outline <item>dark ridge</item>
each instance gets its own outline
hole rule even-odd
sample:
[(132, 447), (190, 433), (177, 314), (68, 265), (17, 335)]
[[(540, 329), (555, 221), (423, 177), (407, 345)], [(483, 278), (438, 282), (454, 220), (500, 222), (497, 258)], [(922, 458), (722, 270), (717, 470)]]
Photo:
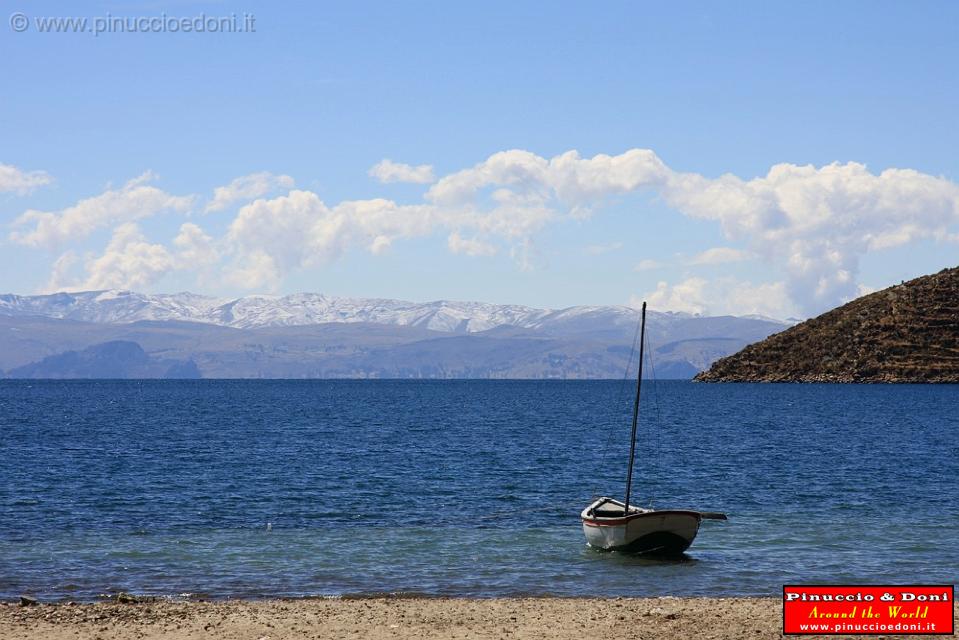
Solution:
[(751, 345), (732, 355), (718, 360), (707, 370), (698, 374), (695, 380), (709, 382), (827, 382), (858, 383), (959, 383), (959, 268), (951, 268), (870, 294)]
[(148, 355), (137, 342), (123, 340), (114, 340), (90, 346), (82, 350), (71, 350), (45, 357), (39, 361), (15, 368), (7, 373), (8, 378), (98, 379), (165, 378), (185, 379), (202, 377), (194, 360), (182, 361), (159, 360)]

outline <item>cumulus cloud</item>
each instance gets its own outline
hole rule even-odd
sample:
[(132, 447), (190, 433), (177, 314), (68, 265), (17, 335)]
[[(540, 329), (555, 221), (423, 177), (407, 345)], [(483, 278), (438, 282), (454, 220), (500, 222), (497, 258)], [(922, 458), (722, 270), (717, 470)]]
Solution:
[(750, 259), (753, 255), (749, 252), (727, 247), (715, 247), (702, 252), (693, 257), (689, 262), (692, 265), (714, 265), (741, 262)]
[[(665, 281), (660, 281), (654, 291), (647, 293), (644, 297), (650, 308), (665, 311), (676, 311), (694, 314), (704, 314), (709, 310), (705, 297), (705, 292), (708, 282), (702, 278), (690, 278), (672, 286)], [(638, 299), (632, 299), (631, 306), (637, 306)]]
[(547, 159), (527, 151), (513, 150), (497, 153), (471, 168), (445, 176), (430, 188), (427, 194), (429, 200), (441, 206), (453, 206), (475, 203), (484, 190), (492, 190), (495, 198), (544, 205), (551, 202), (563, 205), (578, 215), (584, 215), (608, 196), (624, 193), (664, 182), (669, 170), (651, 150), (634, 149), (616, 156), (600, 154), (590, 158), (582, 158), (575, 150)]
[(124, 223), (116, 228), (104, 253), (87, 261), (85, 268), (88, 275), (79, 288), (87, 290), (110, 289), (141, 289), (150, 285), (159, 277), (173, 269), (175, 265), (174, 255), (162, 244), (150, 244), (144, 237), (135, 223)]
[(48, 292), (112, 289), (146, 289), (171, 271), (194, 271), (216, 263), (220, 259), (214, 240), (195, 224), (189, 223), (182, 224), (173, 242), (173, 249), (160, 243), (152, 243), (147, 240), (136, 223), (129, 222), (116, 226), (102, 254), (87, 253), (82, 262), (75, 251), (69, 249), (54, 262), (50, 278), (44, 290)]
[(451, 252), (455, 254), (464, 254), (470, 256), (491, 256), (497, 254), (497, 248), (490, 244), (475, 238), (463, 238), (459, 233), (455, 231), (448, 236), (448, 247)]
[(369, 169), (368, 174), (382, 183), (400, 183), (429, 184), (435, 181), (435, 177), (432, 165), (427, 164), (414, 166), (407, 164), (394, 162), (388, 159), (384, 159)]
[(717, 222), (728, 239), (745, 243), (749, 250), (719, 247), (696, 256), (693, 264), (719, 264), (759, 257), (783, 273), (787, 295), (807, 313), (813, 314), (857, 296), (859, 260), (864, 253), (928, 238), (947, 241), (956, 236), (955, 227), (959, 221), (959, 186), (949, 180), (906, 169), (888, 169), (874, 175), (861, 163), (832, 164), (821, 167), (781, 164), (773, 166), (767, 175), (748, 180), (729, 174), (714, 179), (695, 173), (680, 173), (668, 167), (650, 150), (633, 149), (616, 156), (600, 155), (582, 159), (574, 150), (549, 159), (519, 149), (500, 153), (473, 167), (441, 178), (430, 189), (426, 198), (440, 207), (464, 209), (478, 216), (494, 217), (525, 225), (520, 235), (527, 238), (545, 225), (566, 215), (584, 216), (614, 195), (648, 188), (686, 216)]
[[(758, 315), (781, 319), (797, 316), (798, 310), (788, 296), (784, 282), (772, 282), (755, 284), (727, 277), (709, 280), (699, 277), (691, 277), (672, 285), (664, 281), (658, 282), (655, 290), (647, 293), (644, 298), (652, 309), (667, 311), (678, 311), (701, 315)], [(641, 299), (633, 297), (630, 305), (637, 306)]]
[(718, 312), (730, 315), (759, 315), (779, 319), (785, 319), (803, 315), (787, 294), (787, 285), (783, 282), (774, 282), (755, 284), (729, 279), (719, 281), (717, 289), (722, 298), (715, 303), (714, 307)]
[(601, 154), (587, 159), (572, 151), (548, 159), (524, 150), (511, 150), (494, 154), (482, 162), (439, 179), (427, 192), (426, 199), (436, 210), (435, 221), (447, 227), (497, 238), (510, 246), (510, 254), (525, 268), (531, 267), (530, 252), (533, 236), (548, 225), (566, 217), (584, 218), (611, 196), (654, 185), (665, 179), (668, 170), (653, 152), (646, 150), (632, 150), (617, 156)]
[(177, 256), (178, 262), (185, 268), (189, 265), (199, 267), (216, 263), (220, 257), (213, 238), (206, 234), (198, 225), (191, 223), (184, 223), (180, 228), (178, 233), (173, 242), (178, 251)]
[(867, 252), (911, 242), (920, 239), (945, 237), (959, 220), (959, 186), (946, 179), (906, 169), (889, 169), (873, 175), (863, 164), (850, 162), (819, 167), (782, 164), (773, 166), (766, 176), (745, 180), (728, 174), (712, 180), (696, 174), (674, 174), (663, 188), (666, 201), (688, 215), (718, 222), (728, 238), (746, 241), (756, 253), (785, 272), (788, 295), (810, 313), (815, 313), (857, 296), (858, 288), (856, 281), (860, 257)]
[(836, 163), (820, 167), (781, 164), (773, 166), (767, 175), (747, 180), (730, 174), (714, 178), (671, 170), (651, 150), (633, 149), (616, 156), (600, 155), (583, 159), (574, 150), (548, 159), (520, 149), (497, 153), (473, 167), (441, 178), (429, 190), (426, 198), (440, 208), (464, 210), (479, 220), (498, 219), (520, 229), (516, 236), (528, 238), (545, 225), (567, 215), (583, 217), (614, 195), (647, 189), (663, 197), (668, 204), (688, 216), (717, 222), (728, 239), (747, 244), (749, 251), (720, 247), (697, 256), (694, 264), (719, 264), (758, 256), (784, 274), (787, 295), (811, 315), (857, 296), (859, 261), (862, 254), (923, 239), (952, 240), (959, 217), (959, 186), (946, 179), (907, 169), (888, 169), (874, 175), (862, 163)]
[(383, 199), (344, 201), (330, 208), (312, 191), (293, 190), (287, 195), (268, 200), (258, 200), (241, 208), (229, 228), (226, 240), (236, 255), (236, 269), (242, 273), (241, 280), (253, 283), (275, 282), (292, 269), (329, 262), (351, 247), (361, 246), (373, 253), (382, 253), (395, 239), (426, 235), (433, 230), (435, 222), (432, 208), (419, 205), (399, 205), (392, 201)]
[[(714, 311), (720, 301), (715, 290), (759, 314), (763, 296), (775, 301), (776, 309), (791, 305), (810, 315), (856, 296), (861, 290), (857, 275), (863, 254), (922, 240), (953, 242), (959, 237), (959, 184), (910, 169), (887, 169), (876, 174), (855, 162), (818, 167), (783, 164), (772, 166), (766, 175), (748, 179), (729, 174), (713, 177), (671, 169), (650, 149), (631, 149), (620, 154), (583, 157), (574, 150), (548, 158), (518, 148), (494, 154), (472, 166), (436, 179), (429, 165), (411, 166), (384, 160), (369, 171), (380, 180), (431, 183), (423, 199), (406, 205), (379, 198), (325, 204), (315, 193), (298, 189), (269, 199), (269, 191), (292, 186), (292, 178), (265, 173), (249, 175), (217, 189), (206, 210), (219, 210), (243, 199), (256, 198), (239, 209), (224, 236), (213, 240), (197, 228), (183, 226), (168, 253), (200, 260), (227, 261), (230, 277), (257, 286), (280, 283), (289, 271), (325, 263), (355, 248), (379, 255), (406, 238), (445, 234), (448, 251), (477, 257), (505, 251), (523, 268), (531, 268), (536, 236), (546, 227), (571, 218), (586, 219), (609, 201), (644, 190), (688, 217), (715, 223), (733, 247), (714, 247), (692, 258), (690, 265), (719, 265), (748, 258), (764, 261), (776, 274), (776, 286), (687, 279), (673, 285), (663, 282), (652, 294), (662, 308)], [(122, 225), (164, 210), (186, 211), (192, 198), (172, 196), (149, 184), (153, 177), (148, 175), (58, 212), (28, 211), (17, 219), (10, 239), (28, 246), (50, 246), (84, 237), (99, 227)], [(152, 254), (150, 264), (161, 265), (159, 254), (131, 241), (111, 253), (133, 246), (138, 254)], [(644, 260), (635, 267), (640, 271), (661, 267), (656, 261)], [(586, 252), (597, 254), (606, 249), (597, 245)]]
[[(218, 210), (241, 199), (258, 198), (240, 208), (222, 240), (202, 239), (194, 228), (184, 227), (169, 252), (189, 253), (198, 262), (227, 256), (229, 277), (257, 286), (269, 283), (275, 287), (290, 270), (326, 263), (352, 248), (361, 248), (378, 255), (388, 250), (397, 240), (446, 231), (449, 251), (471, 256), (495, 255), (503, 244), (522, 270), (533, 268), (533, 235), (565, 215), (586, 215), (603, 197), (646, 186), (662, 178), (665, 167), (652, 152), (637, 149), (620, 155), (583, 158), (573, 151), (548, 159), (521, 150), (498, 153), (472, 168), (452, 174), (431, 187), (424, 203), (400, 204), (386, 199), (351, 200), (328, 206), (313, 192), (298, 190), (268, 200), (259, 196), (269, 189), (293, 184), (288, 177), (262, 173), (240, 178), (217, 190), (206, 210)], [(187, 208), (190, 200), (179, 200), (148, 185), (150, 174), (61, 212), (26, 212), (17, 224), (34, 228), (10, 236), (24, 244), (52, 246), (68, 238), (82, 237), (97, 227), (133, 221), (166, 207)], [(386, 180), (433, 180), (431, 169), (383, 162), (373, 169), (375, 174)], [(138, 197), (139, 206), (126, 206)]]
[(281, 279), (281, 272), (272, 256), (261, 250), (254, 250), (241, 255), (231, 269), (227, 271), (226, 278), (229, 282), (237, 286), (251, 290), (262, 289), (273, 291), (279, 286)]
[(0, 163), (0, 193), (14, 193), (18, 195), (26, 195), (41, 187), (52, 183), (53, 179), (50, 175), (43, 171), (24, 171), (13, 165)]
[[(328, 222), (330, 211), (317, 195), (308, 191), (294, 190), (287, 195), (267, 200), (258, 200), (241, 208), (229, 228), (226, 240), (236, 247), (241, 255), (255, 259), (245, 261), (251, 264), (258, 264), (273, 273), (279, 268), (286, 271), (306, 263), (312, 249), (316, 249), (323, 234), (320, 228), (325, 228), (328, 237), (331, 226)], [(329, 252), (332, 247), (323, 247), (323, 251)], [(265, 262), (264, 257), (270, 257), (269, 265)]]
[(52, 266), (50, 276), (45, 287), (41, 289), (40, 293), (52, 293), (74, 289), (71, 274), (74, 267), (78, 261), (78, 257), (74, 251), (68, 250), (56, 259)]
[(192, 196), (173, 196), (148, 183), (156, 178), (151, 172), (147, 172), (117, 189), (110, 189), (99, 195), (79, 201), (74, 205), (60, 211), (52, 212), (29, 210), (18, 217), (12, 224), (16, 227), (27, 227), (27, 230), (11, 232), (10, 239), (15, 242), (27, 246), (53, 248), (68, 240), (73, 241), (84, 238), (98, 228), (148, 217), (165, 210), (184, 212), (189, 210), (193, 201)]
[(288, 175), (275, 175), (266, 171), (236, 178), (227, 185), (214, 188), (214, 198), (206, 206), (204, 212), (213, 212), (222, 210), (237, 202), (250, 200), (264, 196), (278, 189), (292, 189), (295, 181)]

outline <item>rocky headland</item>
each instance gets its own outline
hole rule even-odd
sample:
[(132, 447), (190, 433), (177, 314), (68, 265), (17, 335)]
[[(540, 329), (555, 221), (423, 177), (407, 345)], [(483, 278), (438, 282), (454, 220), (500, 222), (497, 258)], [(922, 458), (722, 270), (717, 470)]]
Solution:
[(719, 359), (707, 370), (698, 374), (694, 379), (706, 382), (822, 382), (857, 383), (959, 383), (959, 268), (952, 268), (906, 282), (865, 296), (750, 345), (730, 356)]

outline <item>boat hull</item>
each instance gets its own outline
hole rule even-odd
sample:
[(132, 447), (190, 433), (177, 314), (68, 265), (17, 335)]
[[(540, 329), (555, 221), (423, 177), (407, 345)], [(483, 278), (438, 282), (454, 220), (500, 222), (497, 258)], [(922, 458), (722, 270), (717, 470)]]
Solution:
[(702, 518), (700, 512), (681, 510), (645, 510), (630, 514), (624, 517), (600, 517), (590, 513), (588, 507), (582, 514), (583, 530), (588, 543), (592, 547), (604, 550), (644, 553), (678, 554), (686, 550), (692, 543), (697, 535)]

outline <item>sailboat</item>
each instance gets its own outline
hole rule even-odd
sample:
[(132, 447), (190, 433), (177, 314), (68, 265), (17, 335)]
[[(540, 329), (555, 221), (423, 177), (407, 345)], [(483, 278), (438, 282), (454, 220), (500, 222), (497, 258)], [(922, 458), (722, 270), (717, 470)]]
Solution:
[(588, 544), (592, 547), (604, 550), (643, 553), (678, 554), (686, 550), (693, 542), (704, 519), (726, 520), (727, 516), (722, 513), (674, 509), (662, 510), (646, 509), (630, 504), (638, 418), (639, 414), (645, 340), (646, 302), (642, 302), (639, 363), (635, 398), (633, 408), (631, 439), (624, 501), (604, 496), (593, 501), (581, 513), (582, 525)]

